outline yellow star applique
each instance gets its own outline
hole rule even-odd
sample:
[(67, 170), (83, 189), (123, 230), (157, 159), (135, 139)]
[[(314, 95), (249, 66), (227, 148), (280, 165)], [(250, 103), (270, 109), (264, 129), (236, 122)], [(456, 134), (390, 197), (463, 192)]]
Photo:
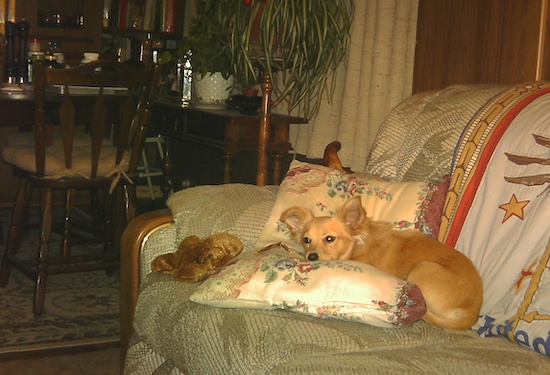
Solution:
[(518, 201), (514, 193), (509, 202), (501, 205), (500, 204), (499, 208), (505, 211), (503, 222), (507, 221), (510, 217), (515, 216), (522, 220), (524, 219), (524, 209), (530, 202), (529, 200), (523, 201)]

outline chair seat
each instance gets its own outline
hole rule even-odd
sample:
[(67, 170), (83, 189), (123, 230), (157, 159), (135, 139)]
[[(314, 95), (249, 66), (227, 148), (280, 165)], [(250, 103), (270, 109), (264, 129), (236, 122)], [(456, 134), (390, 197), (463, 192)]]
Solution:
[[(72, 164), (71, 168), (66, 168), (65, 163), (64, 152), (60, 137), (53, 137), (52, 145), (46, 147), (46, 163), (45, 176), (49, 178), (57, 179), (65, 177), (89, 177), (91, 174), (91, 136), (84, 134), (75, 135), (73, 149)], [(12, 145), (7, 147), (2, 151), (2, 156), (5, 162), (27, 172), (36, 173), (36, 160), (33, 136), (29, 137), (29, 133), (23, 133), (17, 138), (9, 140)], [(126, 151), (122, 160), (116, 167), (116, 147), (110, 145), (110, 140), (106, 139), (101, 150), (97, 175), (106, 177), (121, 170), (125, 172), (128, 168), (129, 155)]]

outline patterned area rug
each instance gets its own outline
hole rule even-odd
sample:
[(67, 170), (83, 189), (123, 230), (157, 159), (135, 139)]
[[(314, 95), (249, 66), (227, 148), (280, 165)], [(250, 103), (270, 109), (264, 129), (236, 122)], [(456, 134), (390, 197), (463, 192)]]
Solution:
[[(6, 288), (0, 288), (0, 354), (35, 350), (117, 342), (119, 338), (119, 275), (117, 271), (113, 276), (109, 276), (103, 271), (95, 271), (70, 274), (49, 275), (45, 301), (45, 311), (41, 316), (35, 317), (32, 312), (33, 282), (16, 270), (12, 270), (11, 277)], [(22, 244), (20, 252), (30, 254), (37, 251), (37, 230), (29, 230)], [(9, 209), (0, 209), (0, 219), (5, 239), (11, 213)], [(54, 235), (52, 239), (52, 251), (59, 249), (60, 236)], [(76, 251), (86, 251), (85, 246), (80, 246)], [(2, 245), (1, 255), (4, 250), (4, 243)], [(89, 247), (103, 245), (85, 245)]]

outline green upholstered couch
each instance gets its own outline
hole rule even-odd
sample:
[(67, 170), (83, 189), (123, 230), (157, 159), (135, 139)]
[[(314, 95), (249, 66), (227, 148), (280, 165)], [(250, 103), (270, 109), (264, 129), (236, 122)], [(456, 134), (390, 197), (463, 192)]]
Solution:
[[(261, 187), (241, 184), (193, 187), (174, 194), (168, 202), (169, 209), (140, 216), (128, 227), (123, 240), (122, 346), (126, 374), (394, 374), (550, 374), (550, 358), (535, 351), (544, 351), (544, 336), (534, 351), (495, 334), (489, 328), (464, 331), (446, 331), (421, 321), (405, 327), (387, 329), (349, 321), (312, 317), (281, 310), (229, 309), (201, 305), (188, 300), (199, 284), (185, 284), (174, 280), (171, 276), (150, 273), (150, 263), (157, 255), (176, 250), (180, 240), (189, 235), (206, 236), (213, 233), (228, 232), (236, 235), (244, 242), (245, 252), (252, 252), (277, 196), (278, 186)], [(510, 88), (491, 86), (453, 86), (441, 91), (415, 95), (405, 100), (393, 110), (383, 125), (370, 155), (366, 172), (394, 181), (433, 180), (450, 173), (459, 141), (466, 127), (488, 101)], [(550, 312), (550, 302), (547, 298), (543, 314)], [(477, 331), (490, 337), (480, 337)], [(486, 219), (500, 221), (500, 217)]]

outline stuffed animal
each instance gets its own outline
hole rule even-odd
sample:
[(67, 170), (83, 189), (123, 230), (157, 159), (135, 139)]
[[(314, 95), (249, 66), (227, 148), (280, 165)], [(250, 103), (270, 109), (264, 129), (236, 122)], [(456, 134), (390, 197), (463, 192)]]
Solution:
[(202, 239), (196, 236), (190, 236), (182, 240), (177, 251), (159, 256), (153, 260), (151, 266), (153, 272), (168, 274), (173, 274), (177, 280), (185, 282), (197, 282), (205, 279), (219, 270), (218, 269), (241, 252), (243, 248), (243, 244), (240, 239), (232, 235), (225, 233), (218, 233)]

